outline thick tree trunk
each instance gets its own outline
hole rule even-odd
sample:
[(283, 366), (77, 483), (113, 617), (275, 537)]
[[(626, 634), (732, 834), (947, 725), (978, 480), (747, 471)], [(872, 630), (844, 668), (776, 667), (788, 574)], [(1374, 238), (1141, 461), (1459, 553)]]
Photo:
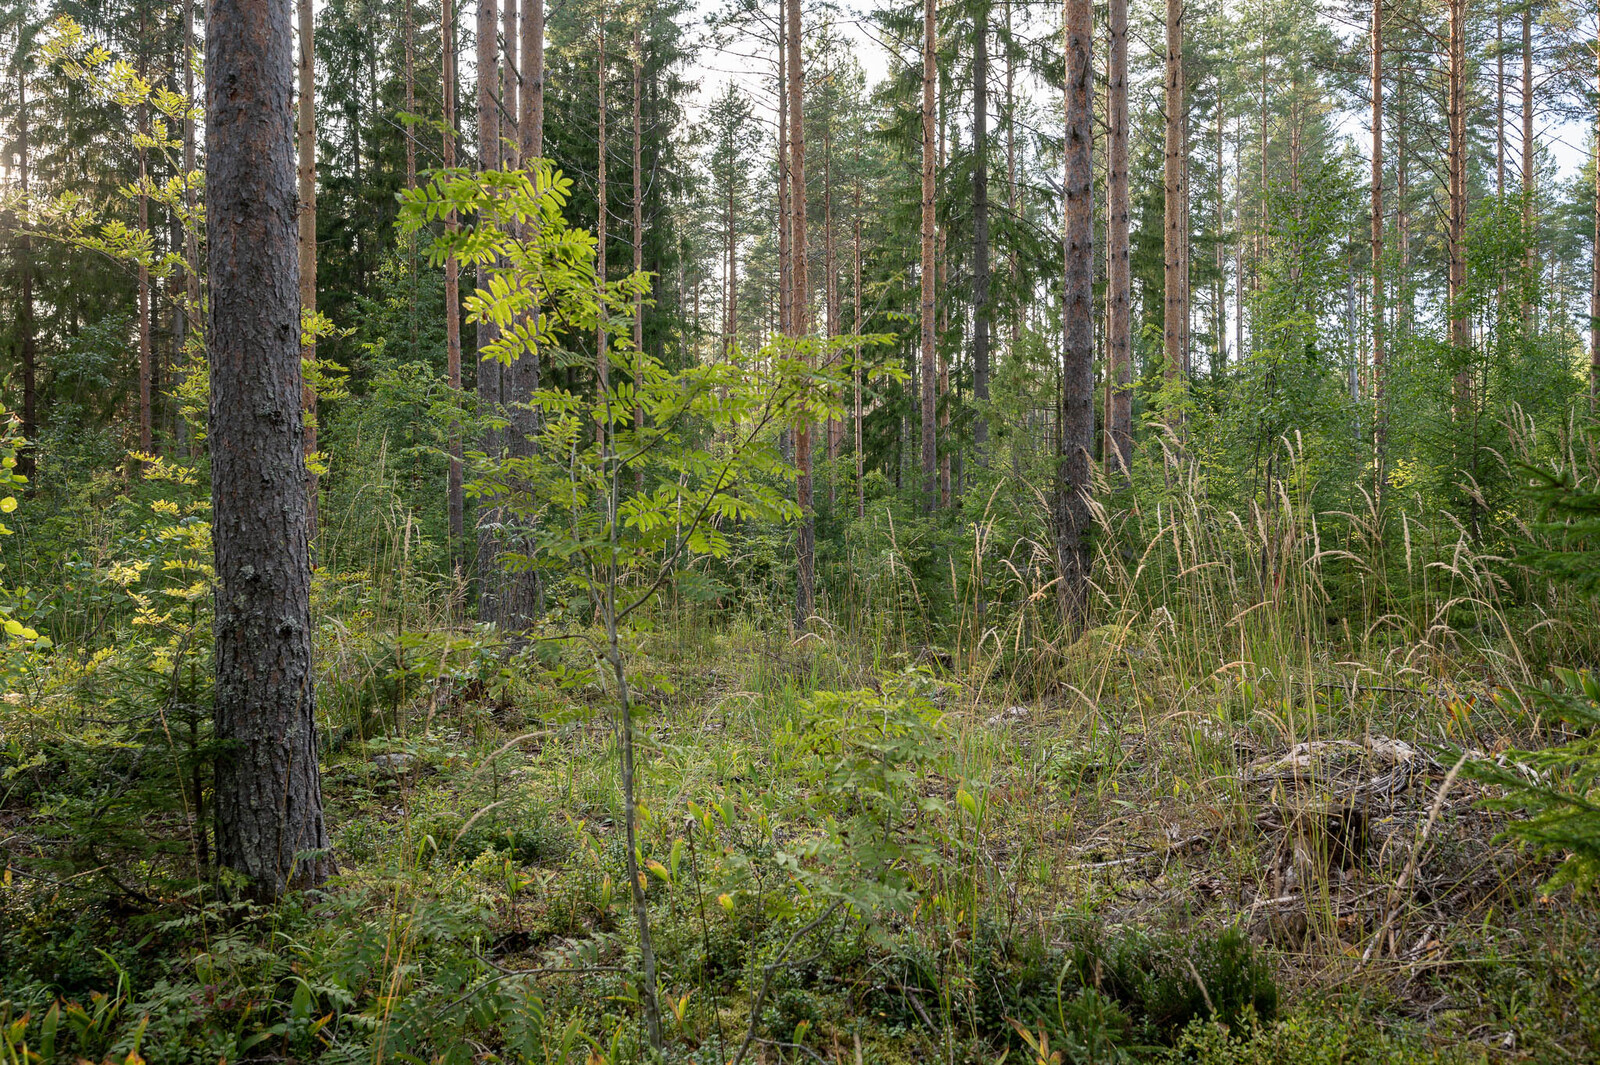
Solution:
[(1059, 601), (1068, 624), (1080, 628), (1086, 616), (1090, 564), (1090, 502), (1094, 414), (1092, 137), (1093, 133), (1092, 0), (1065, 0), (1066, 109), (1065, 113), (1063, 351), (1059, 449), (1055, 509), (1056, 552), (1061, 579)]
[[(456, 57), (455, 14), (451, 0), (441, 0), (442, 90), (443, 133), (442, 138), (442, 163), (449, 170), (456, 165), (455, 112), (456, 84)], [(452, 424), (449, 441), (449, 463), (447, 477), (447, 515), (450, 557), (453, 563), (460, 563), (464, 535), (463, 450), (459, 424)], [(459, 394), (462, 386), (459, 286), (459, 263), (452, 255), (445, 262), (444, 293), (447, 353), (447, 377), (452, 393)], [(446, 219), (446, 229), (453, 234), (458, 230), (458, 220), (453, 210)]]
[(320, 792), (311, 647), (310, 568), (302, 434), (294, 121), (292, 111), (293, 48), (290, 0), (210, 0), (206, 25), (206, 137), (209, 258), (212, 499), (216, 574), (215, 608), (216, 734), (222, 746), (215, 777), (217, 855), (221, 864), (247, 877), (253, 894), (271, 899), (290, 889), (318, 884), (333, 870)]
[(1165, 129), (1164, 160), (1164, 292), (1163, 337), (1164, 372), (1168, 403), (1173, 404), (1166, 417), (1169, 428), (1178, 429), (1182, 417), (1177, 405), (1187, 360), (1184, 338), (1188, 309), (1186, 300), (1185, 267), (1187, 256), (1187, 230), (1185, 224), (1185, 156), (1184, 129), (1185, 89), (1183, 65), (1183, 0), (1166, 0), (1164, 81)]
[(988, 171), (988, 144), (989, 10), (987, 2), (980, 2), (975, 11), (973, 69), (973, 143), (974, 161), (973, 184), (973, 263), (972, 286), (973, 322), (973, 391), (976, 407), (973, 429), (973, 443), (978, 462), (986, 463), (989, 431), (987, 405), (990, 399), (990, 249)]
[(936, 122), (937, 54), (936, 50), (937, 0), (924, 0), (922, 108), (921, 260), (920, 267), (920, 342), (921, 470), (923, 482), (923, 510), (932, 514), (938, 502), (938, 469), (936, 436), (937, 370), (935, 338), (936, 220)]
[[(297, 120), (297, 146), (299, 298), (302, 316), (317, 313), (317, 250), (314, 14), (312, 0), (297, 0), (299, 41)], [(305, 426), (304, 451), (308, 461), (317, 449), (317, 395), (308, 381), (302, 384), (302, 402)], [(309, 535), (315, 541), (318, 525), (319, 484), (317, 476), (308, 466), (306, 481)], [(301, 358), (310, 366), (316, 358), (315, 338), (301, 347)]]
[[(785, 0), (788, 20), (787, 56), (789, 129), (790, 211), (791, 233), (790, 238), (792, 301), (790, 327), (794, 338), (808, 338), (811, 330), (807, 262), (807, 203), (805, 169), (804, 72), (802, 14), (802, 0)], [(812, 426), (804, 416), (795, 428), (796, 502), (801, 514), (797, 547), (796, 629), (806, 629), (815, 610), (815, 518), (813, 505)]]
[(1371, 151), (1371, 247), (1372, 388), (1374, 405), (1373, 436), (1375, 471), (1374, 479), (1375, 495), (1381, 500), (1386, 482), (1387, 411), (1385, 402), (1386, 308), (1383, 274), (1384, 231), (1383, 192), (1383, 79), (1384, 57), (1382, 0), (1374, 0), (1371, 18), (1370, 75), (1372, 144)]
[(1109, 19), (1108, 97), (1108, 240), (1109, 246), (1107, 296), (1108, 308), (1108, 377), (1112, 386), (1106, 417), (1110, 427), (1109, 438), (1113, 446), (1106, 465), (1128, 475), (1132, 456), (1132, 357), (1130, 323), (1131, 278), (1129, 244), (1130, 207), (1128, 65), (1128, 0), (1110, 0)]

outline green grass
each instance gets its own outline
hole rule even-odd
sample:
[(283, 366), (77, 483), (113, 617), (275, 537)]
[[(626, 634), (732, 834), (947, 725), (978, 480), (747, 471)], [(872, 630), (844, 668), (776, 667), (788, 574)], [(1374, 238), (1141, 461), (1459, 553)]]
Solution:
[[(630, 641), (639, 692), (641, 838), (671, 1061), (729, 1061), (762, 999), (749, 1061), (921, 1061), (1468, 1062), (1582, 1060), (1600, 1052), (1596, 915), (1585, 899), (1540, 894), (1551, 866), (1496, 840), (1506, 816), (1482, 809), (1483, 786), (1449, 774), (1452, 745), (1493, 751), (1540, 734), (1516, 690), (1552, 660), (1586, 662), (1585, 606), (1408, 517), (1382, 538), (1373, 516), (1310, 516), (1286, 496), (1277, 510), (1245, 520), (1184, 497), (1104, 531), (1091, 631), (1060, 636), (1043, 570), (1016, 570), (989, 585), (985, 630), (970, 609), (939, 630), (849, 598), (883, 593), (868, 575), (835, 589), (830, 622), (797, 640), (755, 601), (728, 613), (663, 606)], [(496, 639), (450, 621), (459, 588), (346, 572), (319, 579), (326, 799), (342, 872), (328, 890), (264, 911), (176, 887), (195, 871), (180, 809), (143, 822), (110, 867), (51, 865), (51, 835), (68, 823), (50, 799), (73, 772), (76, 729), (109, 679), (109, 660), (68, 668), (66, 656), (5, 714), (8, 778), (0, 811), (18, 872), (0, 894), (0, 997), (10, 1001), (9, 1054), (40, 1053), (53, 1002), (55, 1057), (150, 1061), (643, 1061), (610, 695), (575, 641), (507, 657)], [(952, 569), (950, 599), (971, 599)], [(913, 580), (896, 564), (880, 580)]]

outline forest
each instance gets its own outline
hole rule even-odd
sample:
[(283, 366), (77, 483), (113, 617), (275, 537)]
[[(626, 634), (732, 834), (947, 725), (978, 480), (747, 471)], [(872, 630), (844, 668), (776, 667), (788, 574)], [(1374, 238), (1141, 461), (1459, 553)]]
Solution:
[(1600, 11), (1569, 0), (563, 0), (0, 0), (0, 1065), (636, 1063), (1436, 1065), (1600, 1061)]

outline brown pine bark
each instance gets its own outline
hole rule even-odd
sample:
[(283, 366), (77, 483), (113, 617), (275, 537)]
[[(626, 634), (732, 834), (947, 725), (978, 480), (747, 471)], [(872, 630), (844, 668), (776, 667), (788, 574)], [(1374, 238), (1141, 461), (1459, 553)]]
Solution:
[[(596, 276), (597, 296), (603, 307), (608, 273), (607, 251), (608, 235), (608, 133), (607, 118), (606, 5), (601, 3), (597, 31), (597, 183)], [(602, 392), (609, 390), (609, 373), (608, 332), (603, 313), (597, 331), (597, 352), (596, 369), (598, 385)], [(602, 439), (611, 432), (609, 425), (602, 421), (597, 433)]]
[(972, 288), (973, 321), (973, 392), (976, 408), (973, 426), (973, 444), (978, 463), (986, 463), (989, 431), (986, 408), (990, 398), (990, 257), (988, 159), (989, 6), (982, 1), (975, 10), (975, 32), (972, 70), (973, 84), (973, 265)]
[(1384, 235), (1383, 190), (1383, 79), (1384, 57), (1382, 0), (1374, 0), (1371, 21), (1371, 118), (1372, 138), (1371, 161), (1371, 247), (1372, 384), (1374, 407), (1374, 425), (1375, 495), (1381, 500), (1386, 482), (1386, 463), (1387, 412), (1385, 399), (1386, 309), (1383, 270)]
[(778, 327), (781, 335), (791, 335), (791, 314), (793, 298), (792, 261), (789, 242), (791, 235), (790, 206), (790, 167), (788, 69), (788, 21), (786, 0), (781, 0), (778, 41), (778, 244), (779, 256)]
[(1163, 340), (1164, 373), (1169, 403), (1173, 404), (1166, 417), (1168, 426), (1176, 430), (1182, 422), (1177, 400), (1183, 385), (1183, 372), (1187, 364), (1184, 335), (1188, 312), (1186, 297), (1185, 270), (1187, 255), (1187, 231), (1185, 225), (1185, 172), (1183, 38), (1183, 0), (1166, 0), (1164, 80), (1165, 87), (1164, 200), (1164, 295)]
[[(854, 348), (853, 382), (854, 386), (854, 403), (853, 407), (856, 513), (858, 518), (864, 518), (864, 470), (861, 346), (858, 341)], [(860, 337), (863, 325), (861, 181), (858, 173), (855, 184), (853, 265), (854, 335)]]
[(936, 405), (937, 369), (935, 343), (936, 159), (936, 104), (937, 70), (936, 37), (937, 15), (936, 0), (924, 0), (922, 108), (921, 262), (920, 266), (921, 460), (925, 513), (931, 514), (937, 505), (938, 475), (936, 432)]
[[(939, 451), (939, 507), (947, 509), (952, 505), (951, 462), (954, 445), (949, 432), (951, 406), (949, 364), (948, 357), (941, 351), (938, 361), (939, 370), (938, 391), (938, 435), (945, 445)], [(947, 276), (947, 228), (941, 224), (937, 228), (936, 255), (938, 266), (936, 277), (936, 292), (941, 295), (948, 293)], [(939, 105), (939, 134), (938, 171), (941, 175), (945, 170), (946, 152), (945, 97), (941, 83)], [(946, 298), (939, 301), (938, 337), (949, 335), (949, 304)]]
[[(456, 166), (455, 123), (456, 63), (455, 14), (451, 0), (441, 0), (442, 94), (442, 163), (447, 170)], [(459, 425), (453, 424), (450, 431), (447, 482), (447, 518), (451, 562), (459, 563), (464, 536), (463, 451)], [(459, 263), (452, 255), (445, 262), (444, 293), (447, 352), (447, 380), (452, 393), (459, 393), (462, 387), (459, 285)], [(460, 225), (453, 210), (446, 219), (446, 229), (454, 234)]]
[(1522, 75), (1521, 79), (1522, 113), (1523, 224), (1526, 242), (1526, 265), (1528, 284), (1524, 285), (1521, 303), (1522, 318), (1525, 329), (1531, 329), (1533, 323), (1532, 280), (1538, 268), (1538, 261), (1535, 239), (1535, 198), (1537, 186), (1534, 129), (1534, 105), (1532, 23), (1532, 2), (1524, 4), (1522, 16)]
[[(788, 21), (787, 56), (789, 125), (790, 219), (792, 230), (790, 238), (792, 301), (790, 326), (793, 337), (808, 341), (811, 329), (807, 264), (807, 200), (805, 170), (804, 73), (802, 14), (802, 0), (785, 0)], [(803, 416), (795, 428), (796, 502), (801, 514), (797, 546), (796, 629), (806, 629), (815, 610), (815, 518), (813, 506), (812, 425)]]
[[(1465, 43), (1466, 0), (1449, 0), (1449, 14), (1447, 107), (1448, 129), (1447, 165), (1448, 175), (1447, 252), (1448, 261), (1449, 339), (1457, 359), (1464, 358), (1470, 343), (1470, 324), (1463, 297), (1465, 289), (1466, 159), (1467, 152), (1465, 116), (1466, 68)], [(1471, 375), (1464, 369), (1457, 373), (1454, 384), (1457, 417), (1465, 417), (1470, 399)]]
[[(839, 298), (835, 238), (833, 219), (832, 142), (833, 109), (831, 104), (822, 121), (823, 149), (823, 210), (825, 335), (830, 338), (839, 335)], [(826, 428), (826, 454), (830, 464), (838, 460), (843, 434), (843, 422), (837, 418), (829, 418)], [(836, 474), (830, 471), (828, 488), (830, 507), (836, 502)]]
[[(302, 315), (315, 315), (317, 311), (317, 252), (316, 157), (314, 16), (312, 0), (296, 0), (299, 40), (297, 122), (297, 153), (299, 298)], [(308, 381), (301, 386), (304, 424), (304, 453), (308, 460), (317, 450), (317, 395)], [(307, 468), (306, 491), (310, 536), (315, 541), (319, 517), (319, 478)], [(314, 338), (299, 349), (305, 365), (315, 365), (316, 345)], [(198, 307), (197, 291), (192, 299)]]
[[(632, 48), (632, 118), (633, 122), (632, 165), (632, 267), (635, 275), (643, 271), (643, 246), (644, 234), (643, 211), (642, 138), (642, 42), (639, 24), (636, 17), (633, 33)], [(640, 360), (635, 376), (636, 387), (642, 379), (644, 346), (643, 329), (643, 293), (636, 293), (633, 302), (633, 339), (636, 359)], [(643, 404), (635, 403), (633, 420), (636, 431), (642, 432), (644, 424)], [(644, 484), (644, 468), (642, 462), (635, 470), (636, 487), (642, 491)]]
[[(191, 113), (186, 113), (182, 123), (182, 149), (185, 178), (184, 201), (188, 218), (184, 227), (185, 335), (184, 340), (186, 345), (203, 341), (203, 331), (198, 319), (201, 311), (201, 286), (199, 268), (199, 238), (194, 175), (197, 167), (196, 150), (196, 125)], [(182, 20), (185, 100), (192, 106), (197, 100), (194, 81), (194, 45), (192, 0), (181, 0), (183, 13)], [(314, 537), (317, 523), (314, 493), (307, 492), (312, 505), (309, 514), (309, 526)], [(187, 452), (189, 442), (187, 428), (182, 427), (182, 438)], [(308, 430), (314, 442), (315, 436), (314, 419)], [(186, 352), (182, 373), (188, 373), (188, 358)]]
[[(149, 264), (141, 258), (137, 272), (138, 338), (139, 354), (139, 451), (149, 455), (153, 449), (153, 360), (151, 331), (152, 323), (151, 290)], [(137, 161), (139, 174), (138, 223), (140, 233), (146, 240), (150, 237), (149, 199), (144, 190), (148, 175), (147, 149), (141, 145), (137, 150)], [(146, 51), (147, 9), (141, 6), (138, 34), (138, 76), (141, 81), (147, 80), (148, 64)], [(149, 136), (149, 106), (142, 101), (138, 107), (137, 122), (140, 136)]]
[[(476, 23), (477, 110), (478, 114), (478, 165), (480, 172), (501, 167), (501, 119), (497, 89), (497, 32), (499, 17), (497, 0), (478, 0)], [(495, 623), (500, 617), (499, 510), (493, 506), (480, 508), (477, 520), (478, 615), (481, 622)], [(495, 339), (493, 323), (479, 322), (476, 334), (476, 388), (480, 415), (495, 415), (503, 405), (503, 367), (495, 360), (484, 361), (483, 353)], [(486, 455), (496, 456), (503, 444), (500, 431), (489, 429), (484, 432), (484, 448)], [(490, 285), (491, 265), (479, 264), (476, 278), (477, 288), (486, 290)]]
[[(414, 27), (415, 17), (413, 0), (402, 0), (403, 72), (405, 110), (408, 115), (415, 114), (415, 69), (414, 65), (415, 39)], [(406, 177), (406, 189), (415, 189), (417, 176), (415, 128), (406, 122), (403, 126), (405, 145)]]
[[(1596, 153), (1595, 178), (1594, 237), (1591, 272), (1591, 339), (1590, 395), (1591, 411), (1600, 410), (1600, 112), (1596, 114)], [(1600, 88), (1600, 40), (1596, 42), (1597, 69), (1597, 88)]]
[(1128, 0), (1110, 0), (1109, 17), (1108, 98), (1108, 238), (1109, 248), (1107, 293), (1108, 311), (1108, 378), (1112, 386), (1106, 417), (1110, 427), (1107, 466), (1128, 475), (1132, 456), (1132, 367), (1130, 317), (1131, 278), (1129, 244), (1130, 211), (1128, 65)]
[(1083, 626), (1088, 604), (1090, 505), (1094, 412), (1092, 137), (1093, 133), (1092, 0), (1065, 0), (1065, 98), (1063, 350), (1059, 447), (1054, 520), (1057, 560), (1061, 578), (1059, 600), (1065, 621), (1074, 628)]
[(206, 27), (206, 142), (209, 258), (212, 501), (215, 575), (215, 731), (221, 747), (215, 775), (217, 857), (222, 865), (247, 877), (252, 895), (267, 899), (321, 882), (333, 870), (320, 792), (309, 598), (311, 577), (302, 435), (293, 77), (292, 5), (287, 0), (211, 0)]
[[(20, 229), (18, 240), (19, 303), (17, 315), (23, 394), (21, 433), (25, 444), (17, 455), (17, 472), (31, 481), (36, 474), (37, 400), (37, 366), (31, 237), (25, 224)], [(17, 73), (17, 147), (19, 191), (25, 204), (30, 194), (30, 134), (25, 65), (19, 63)]]

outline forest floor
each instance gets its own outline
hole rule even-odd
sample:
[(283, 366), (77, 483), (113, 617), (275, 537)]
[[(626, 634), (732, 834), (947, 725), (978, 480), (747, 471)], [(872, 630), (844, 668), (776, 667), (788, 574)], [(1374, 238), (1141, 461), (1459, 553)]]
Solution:
[[(1457, 751), (1491, 755), (1526, 726), (1486, 672), (1451, 658), (1377, 669), (1307, 649), (1299, 676), (1240, 661), (1196, 679), (1161, 633), (1105, 627), (1038, 659), (1054, 663), (1024, 690), (932, 651), (891, 652), (824, 633), (797, 641), (738, 623), (661, 626), (633, 647), (640, 679), (640, 849), (670, 1060), (729, 1062), (749, 1033), (747, 1061), (910, 1062), (1189, 1060), (1206, 1062), (1581, 1061), (1600, 1055), (1600, 954), (1594, 908), (1540, 888), (1553, 868), (1496, 839), (1504, 816), (1484, 808), (1485, 788), (1458, 770)], [(393, 668), (346, 644), (326, 667), (336, 687), (323, 786), (341, 874), (326, 892), (270, 909), (175, 898), (83, 906), (67, 888), (11, 883), (5, 995), (38, 1023), (54, 994), (115, 1014), (79, 1038), (83, 1056), (123, 1060), (136, 1031), (146, 1061), (489, 1061), (640, 1060), (639, 937), (629, 910), (615, 724), (607, 694), (576, 653), (529, 650), (492, 675), (445, 671), (404, 691)], [(35, 812), (10, 803), (2, 830), (20, 853)], [(445, 659), (468, 637), (436, 635), (408, 653)]]

